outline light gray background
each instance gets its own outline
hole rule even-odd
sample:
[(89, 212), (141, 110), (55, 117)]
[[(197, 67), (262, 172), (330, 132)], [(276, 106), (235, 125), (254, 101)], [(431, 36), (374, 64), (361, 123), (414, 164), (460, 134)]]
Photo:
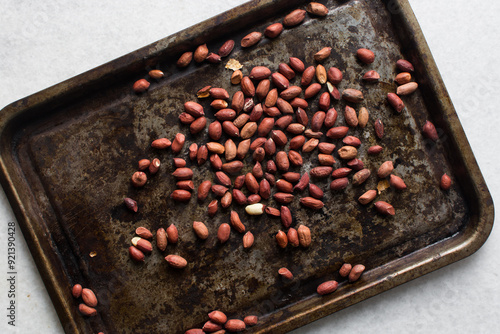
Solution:
[[(118, 1), (0, 0), (0, 107), (88, 70), (231, 8), (245, 2), (241, 0), (207, 1), (140, 1), (124, 0)], [(466, 259), (294, 331), (298, 334), (313, 333), (489, 333), (498, 331), (500, 315), (499, 273), (500, 235), (496, 226), (487, 242), (477, 253)], [(410, 0), (437, 63), (494, 200), (500, 199), (497, 167), (500, 161), (497, 146), (500, 141), (498, 108), (500, 104), (499, 27), (500, 1), (439, 0)], [(6, 280), (7, 264), (6, 247), (7, 222), (15, 219), (3, 192), (0, 193), (0, 333), (64, 333), (20, 230), (17, 228), (17, 328), (7, 326), (6, 312), (8, 287)]]

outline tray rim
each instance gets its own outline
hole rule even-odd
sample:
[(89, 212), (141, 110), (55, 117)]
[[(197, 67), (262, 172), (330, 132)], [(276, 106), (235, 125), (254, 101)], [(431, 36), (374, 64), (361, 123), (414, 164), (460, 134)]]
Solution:
[[(462, 259), (476, 252), (486, 241), (493, 227), (494, 217), (493, 201), (481, 172), (457, 115), (427, 43), (408, 0), (379, 0), (385, 3), (392, 4), (404, 18), (405, 28), (412, 33), (421, 60), (429, 75), (428, 80), (438, 98), (439, 109), (445, 111), (444, 120), (449, 127), (451, 135), (461, 149), (458, 153), (465, 166), (475, 193), (471, 195), (477, 202), (477, 215), (470, 218), (475, 219), (474, 224), (469, 223), (466, 228), (450, 238), (442, 240), (425, 248), (427, 250), (437, 250), (434, 256), (420, 249), (402, 258), (392, 261), (386, 265), (395, 270), (394, 274), (389, 277), (377, 278), (377, 267), (365, 274), (367, 284), (355, 284), (350, 299), (339, 307), (338, 300), (334, 295), (325, 299), (321, 305), (298, 313), (280, 322), (271, 325), (255, 333), (283, 333), (306, 324), (375, 295)], [(113, 74), (127, 72), (127, 76), (134, 73), (126, 69), (133, 68), (138, 71), (161, 58), (163, 53), (174, 46), (187, 42), (196, 44), (196, 40), (207, 38), (206, 31), (219, 27), (222, 19), (225, 25), (233, 22), (243, 13), (251, 14), (273, 6), (274, 0), (253, 0), (222, 13), (76, 76), (12, 103), (0, 110), (0, 140), (5, 144), (9, 140), (10, 126), (17, 117), (29, 111), (61, 99), (65, 96), (76, 94), (97, 83), (112, 79)], [(27, 197), (19, 186), (22, 182), (22, 176), (11, 172), (16, 162), (9, 153), (13, 153), (15, 145), (0, 145), (0, 183), (4, 190), (45, 285), (52, 300), (64, 329), (68, 333), (79, 332), (82, 327), (83, 320), (74, 318), (71, 310), (73, 303), (69, 303), (54, 273), (54, 267), (44, 252), (48, 250), (47, 239), (36, 234), (33, 223), (33, 211), (25, 205)], [(309, 2), (297, 0), (286, 6), (291, 7)], [(407, 262), (413, 265), (403, 267)]]

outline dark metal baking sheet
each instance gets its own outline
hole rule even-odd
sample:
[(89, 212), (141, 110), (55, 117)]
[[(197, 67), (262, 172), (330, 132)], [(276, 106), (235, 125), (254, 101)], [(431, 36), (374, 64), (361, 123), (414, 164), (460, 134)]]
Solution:
[[(364, 139), (360, 157), (372, 171), (388, 158), (396, 162), (396, 170), (409, 186), (405, 192), (385, 191), (378, 197), (395, 205), (397, 216), (388, 218), (376, 214), (372, 207), (362, 207), (354, 200), (365, 190), (376, 186), (375, 177), (361, 188), (349, 186), (345, 193), (326, 193), (324, 210), (313, 214), (296, 203), (291, 205), (297, 225), (303, 222), (312, 229), (313, 245), (308, 249), (278, 249), (272, 237), (281, 227), (279, 221), (265, 217), (246, 217), (242, 207), (235, 207), (257, 239), (251, 251), (243, 251), (240, 236), (233, 232), (230, 242), (222, 247), (216, 241), (215, 232), (218, 225), (229, 220), (229, 211), (220, 212), (215, 219), (208, 219), (205, 206), (199, 206), (194, 199), (188, 204), (177, 204), (168, 198), (173, 186), (171, 154), (148, 148), (152, 139), (189, 131), (176, 120), (184, 101), (195, 99), (196, 90), (206, 85), (227, 87), (231, 94), (238, 89), (227, 84), (232, 73), (221, 65), (192, 65), (183, 71), (175, 68), (175, 61), (181, 53), (205, 42), (214, 51), (228, 38), (239, 39), (253, 30), (263, 31), (268, 24), (279, 21), (290, 11), (308, 4), (302, 1), (253, 1), (88, 72), (10, 105), (1, 112), (1, 180), (66, 331), (88, 333), (180, 333), (189, 328), (202, 325), (209, 311), (220, 308), (233, 318), (258, 313), (260, 323), (247, 331), (258, 333), (283, 333), (462, 258), (477, 250), (487, 238), (493, 222), (493, 204), (447, 93), (408, 2), (402, 1), (327, 1), (331, 13), (324, 19), (307, 18), (300, 26), (286, 31), (276, 40), (264, 40), (249, 50), (235, 49), (230, 57), (240, 60), (246, 72), (254, 65), (267, 65), (273, 69), (293, 55), (313, 64), (312, 54), (325, 46), (333, 47), (332, 57), (324, 65), (341, 67), (346, 77), (339, 88), (357, 87), (366, 93), (364, 104), (370, 111), (372, 120), (379, 117), (384, 120), (387, 134), (381, 142), (374, 139), (372, 122), (364, 131), (357, 129), (352, 133)], [(179, 227), (181, 242), (166, 252), (185, 255), (191, 265), (183, 271), (170, 270), (159, 252), (154, 252), (143, 265), (132, 263), (126, 251), (135, 228), (142, 225), (154, 229), (173, 222)], [(408, 109), (397, 116), (385, 102), (386, 93), (393, 90), (394, 64), (399, 57), (409, 59), (415, 65), (419, 91), (405, 100)], [(99, 296), (98, 316), (86, 320), (77, 312), (77, 302), (70, 296), (70, 288), (75, 282), (91, 287)], [(160, 172), (141, 190), (130, 188), (129, 180), (137, 159), (158, 157), (163, 163)], [(353, 55), (360, 45), (374, 50), (378, 56), (370, 68), (378, 71), (384, 79), (377, 85), (361, 83), (358, 77), (368, 68), (358, 63)], [(138, 95), (131, 93), (131, 84), (152, 68), (161, 68), (168, 77), (153, 84), (147, 94)], [(366, 264), (367, 270), (358, 283), (348, 284), (337, 275), (343, 261)], [(441, 135), (437, 144), (425, 140), (419, 131), (427, 118), (436, 124)], [(315, 292), (316, 286), (327, 279), (337, 279), (341, 283), (338, 291), (328, 297), (319, 297)], [(190, 225), (194, 219), (206, 221), (212, 234), (206, 242), (195, 239)], [(443, 171), (452, 175), (455, 184), (447, 194), (435, 186)], [(286, 283), (277, 278), (276, 271), (284, 265), (297, 274), (294, 282)], [(126, 195), (137, 199), (141, 206), (137, 214), (128, 213), (121, 202)], [(379, 158), (366, 156), (366, 147), (379, 142), (387, 149)], [(207, 165), (202, 168), (195, 167), (195, 184), (213, 176)], [(206, 141), (206, 134), (186, 137), (188, 143)], [(313, 154), (301, 171), (317, 163)], [(341, 112), (345, 103), (336, 101), (333, 106)], [(328, 182), (318, 182), (326, 189)]]

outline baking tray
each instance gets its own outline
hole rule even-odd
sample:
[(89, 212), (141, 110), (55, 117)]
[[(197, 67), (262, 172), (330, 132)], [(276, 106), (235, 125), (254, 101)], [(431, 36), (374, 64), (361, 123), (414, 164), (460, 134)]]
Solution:
[[(382, 217), (371, 206), (362, 207), (354, 200), (366, 190), (377, 186), (374, 176), (362, 187), (349, 186), (343, 194), (326, 192), (324, 209), (316, 213), (298, 206), (298, 199), (290, 206), (294, 214), (294, 227), (302, 223), (310, 226), (314, 240), (310, 249), (278, 249), (273, 236), (281, 227), (279, 221), (265, 216), (248, 218), (241, 207), (234, 207), (257, 239), (251, 251), (242, 250), (241, 236), (234, 232), (229, 242), (221, 247), (215, 239), (217, 225), (229, 221), (229, 211), (222, 211), (213, 219), (208, 218), (205, 205), (198, 205), (193, 198), (188, 204), (175, 204), (169, 197), (175, 183), (172, 177), (172, 153), (150, 149), (151, 140), (161, 137), (172, 138), (179, 131), (187, 134), (187, 143), (206, 141), (206, 134), (193, 136), (176, 119), (185, 101), (195, 99), (196, 90), (206, 85), (221, 86), (234, 93), (238, 87), (228, 85), (231, 73), (224, 65), (194, 64), (181, 71), (174, 65), (179, 55), (205, 42), (214, 51), (228, 38), (238, 41), (248, 33), (279, 21), (294, 8), (305, 8), (306, 1), (252, 1), (236, 8), (8, 106), (0, 114), (1, 136), (1, 181), (66, 332), (71, 333), (183, 333), (186, 329), (203, 325), (209, 310), (221, 309), (234, 319), (257, 313), (260, 323), (246, 331), (256, 333), (284, 333), (472, 254), (485, 242), (493, 225), (493, 203), (430, 52), (407, 0), (376, 1), (326, 1), (331, 13), (325, 19), (307, 17), (302, 25), (285, 31), (275, 40), (263, 39), (257, 46), (246, 50), (236, 47), (230, 57), (241, 61), (246, 72), (254, 65), (267, 65), (273, 69), (293, 55), (313, 64), (312, 55), (325, 46), (333, 47), (332, 57), (323, 64), (342, 68), (345, 78), (338, 88), (359, 88), (366, 94), (363, 104), (371, 111), (371, 122), (365, 130), (355, 129), (351, 134), (364, 138), (360, 157), (373, 172), (383, 161), (392, 159), (409, 188), (402, 192), (386, 189), (378, 198), (393, 203), (397, 213), (394, 217)], [(154, 230), (173, 222), (179, 227), (181, 243), (166, 250), (186, 256), (190, 264), (184, 271), (171, 270), (156, 249), (143, 265), (130, 261), (127, 250), (136, 227), (145, 226)], [(394, 90), (395, 61), (401, 57), (412, 61), (420, 90), (405, 99), (406, 109), (399, 116), (385, 103), (385, 94)], [(94, 289), (99, 299), (97, 317), (82, 318), (69, 289), (75, 282)], [(131, 188), (129, 181), (139, 159), (158, 157), (163, 164), (159, 173), (141, 190)], [(167, 78), (153, 83), (147, 94), (135, 95), (130, 86), (154, 67), (165, 71)], [(368, 268), (358, 282), (349, 284), (337, 274), (343, 262), (362, 263)], [(336, 293), (322, 298), (315, 293), (318, 283), (335, 278), (341, 283)], [(190, 228), (194, 219), (205, 221), (212, 233), (207, 241), (198, 241)], [(362, 66), (353, 55), (359, 47), (371, 48), (377, 55), (374, 65)], [(428, 118), (437, 126), (440, 137), (436, 143), (423, 139), (420, 129)], [(383, 76), (380, 84), (364, 84), (357, 77), (368, 69), (375, 69)], [(387, 133), (381, 141), (374, 138), (373, 119), (383, 118)], [(447, 193), (436, 187), (444, 171), (453, 177), (453, 186)], [(137, 215), (127, 211), (122, 202), (127, 195), (141, 203)], [(201, 168), (195, 167), (195, 184), (213, 176), (207, 164)], [(285, 265), (296, 274), (292, 283), (278, 279), (277, 270)], [(377, 143), (387, 148), (376, 158), (366, 156), (366, 148)], [(303, 171), (318, 163), (313, 155), (308, 155)], [(338, 101), (331, 104), (341, 112), (346, 102)], [(187, 157), (187, 145), (179, 156)], [(327, 189), (328, 182), (316, 182)], [(209, 120), (214, 114), (206, 108)]]

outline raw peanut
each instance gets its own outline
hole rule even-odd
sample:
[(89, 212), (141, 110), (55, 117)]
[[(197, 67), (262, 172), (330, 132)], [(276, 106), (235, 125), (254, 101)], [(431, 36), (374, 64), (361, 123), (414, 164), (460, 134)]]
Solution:
[(210, 156), (210, 162), (213, 169), (218, 171), (221, 170), (223, 164), (221, 158), (215, 153)]
[(416, 91), (418, 87), (418, 84), (415, 82), (409, 82), (398, 87), (397, 90), (397, 95), (403, 96), (412, 94), (412, 93)]
[(204, 240), (208, 238), (209, 234), (208, 228), (206, 226), (203, 222), (195, 221), (193, 223), (193, 229), (196, 234), (200, 239)]
[(142, 252), (134, 246), (130, 246), (129, 249), (129, 254), (132, 259), (139, 262), (143, 262), (145, 257), (143, 252)]
[(343, 75), (341, 71), (338, 68), (334, 67), (330, 67), (327, 73), (327, 78), (330, 83), (334, 85), (335, 85), (339, 84), (342, 80), (343, 79)]
[(210, 105), (212, 108), (219, 110), (228, 108), (229, 105), (228, 102), (225, 101), (221, 99), (217, 99), (213, 101), (212, 102)]
[[(308, 186), (310, 179), (309, 175), (306, 171), (301, 177), (299, 173), (299, 179), (297, 184), (295, 185), (293, 190), (304, 191), (307, 186)], [(289, 181), (291, 182), (290, 179)]]
[(285, 100), (291, 100), (299, 96), (303, 89), (297, 86), (289, 86), (288, 88), (284, 90), (280, 93), (280, 97)]
[(244, 94), (241, 90), (236, 92), (233, 95), (231, 103), (231, 109), (232, 109), (238, 113), (239, 113), (243, 110), (245, 103), (245, 96)]
[(262, 38), (262, 33), (254, 31), (254, 32), (249, 33), (249, 34), (242, 38), (241, 43), (241, 47), (247, 48), (252, 46), (258, 43)]
[(278, 270), (278, 274), (284, 278), (289, 280), (293, 279), (293, 275), (290, 270), (284, 267)]
[(292, 105), (280, 97), (281, 98), (277, 98), (277, 100), (276, 105), (279, 111), (283, 114), (293, 114), (294, 112)]
[(321, 166), (333, 166), (335, 163), (336, 162), (333, 156), (332, 155), (324, 154), (318, 154), (318, 161)]
[(383, 201), (379, 201), (374, 204), (378, 212), (384, 215), (395, 215), (395, 210), (393, 206), (386, 202)]
[(264, 212), (264, 205), (260, 203), (257, 203), (246, 206), (245, 209), (246, 213), (250, 215), (262, 215)]
[(156, 244), (159, 249), (164, 252), (168, 244), (167, 235), (167, 234), (164, 228), (159, 228), (156, 233)]
[(190, 124), (190, 133), (192, 134), (196, 134), (200, 132), (205, 128), (207, 121), (208, 120), (204, 117), (200, 117), (198, 118)]
[(347, 136), (343, 139), (343, 143), (350, 146), (358, 147), (361, 145), (361, 141), (359, 138), (352, 136)]
[(236, 229), (239, 233), (244, 233), (245, 231), (245, 227), (241, 221), (241, 220), (237, 212), (235, 211), (231, 211), (230, 216), (230, 220), (232, 227)]
[(232, 201), (232, 193), (228, 191), (222, 196), (221, 201), (221, 205), (223, 208), (227, 208), (231, 205)]
[(350, 160), (356, 158), (357, 154), (357, 150), (355, 147), (351, 146), (343, 146), (337, 151), (339, 155), (340, 158), (344, 160)]
[(346, 136), (346, 135), (349, 130), (349, 128), (344, 126), (338, 126), (340, 127), (335, 127), (331, 128), (327, 131), (326, 136), (333, 139), (341, 139)]
[(320, 200), (312, 197), (305, 197), (300, 199), (300, 203), (304, 206), (311, 209), (318, 210), (322, 209), (324, 207), (324, 203)]
[(195, 143), (194, 143), (190, 145), (188, 149), (189, 151), (189, 156), (190, 160), (195, 160), (197, 157), (198, 149), (198, 145)]
[(253, 67), (249, 75), (249, 78), (258, 81), (263, 80), (269, 78), (270, 75), (271, 77), (271, 73), (272, 73), (270, 69), (264, 66), (256, 66), (254, 67)]
[(134, 92), (138, 93), (142, 93), (146, 91), (149, 88), (150, 84), (147, 80), (143, 79), (139, 79), (133, 84), (133, 88)]
[(220, 48), (218, 54), (219, 52), (220, 57), (227, 57), (232, 51), (234, 47), (235, 43), (235, 41), (233, 40), (227, 40)]
[(440, 182), (440, 188), (443, 190), (449, 190), (451, 187), (452, 180), (446, 173), (442, 175)]
[(359, 103), (363, 101), (364, 99), (363, 93), (360, 91), (355, 89), (347, 88), (349, 89), (345, 89), (342, 93), (342, 97), (347, 101), (354, 103)]
[(205, 115), (203, 108), (200, 104), (193, 101), (189, 101), (184, 103), (184, 108), (185, 112), (196, 118), (200, 117)]
[(185, 112), (181, 113), (178, 118), (180, 119), (179, 120), (182, 124), (187, 125), (191, 124), (195, 119), (194, 117), (189, 114)]
[(282, 147), (286, 145), (288, 140), (285, 134), (280, 130), (275, 130), (271, 131), (271, 138), (273, 139), (277, 146)]
[(82, 315), (90, 317), (95, 316), (97, 313), (96, 309), (95, 309), (84, 304), (80, 304), (79, 306), (79, 310)]
[(369, 70), (371, 71), (366, 72), (363, 77), (362, 79), (368, 82), (379, 82), (377, 81), (381, 78), (380, 77), (379, 73), (374, 70)]
[(405, 106), (403, 102), (399, 96), (393, 93), (388, 93), (387, 95), (387, 99), (390, 105), (399, 113), (401, 113)]
[(346, 167), (342, 167), (337, 169), (332, 172), (332, 177), (336, 179), (346, 177), (351, 173), (352, 169)]
[(210, 124), (208, 128), (208, 134), (211, 139), (216, 141), (220, 139), (222, 134), (222, 128), (221, 123), (217, 120), (216, 120)]
[(263, 137), (267, 136), (274, 126), (275, 125), (275, 121), (274, 118), (269, 117), (262, 119), (262, 120), (258, 126), (257, 130), (257, 134), (259, 137)]
[(156, 158), (154, 158), (151, 163), (149, 167), (149, 173), (153, 175), (157, 173), (160, 167), (160, 160)]
[(138, 210), (137, 202), (134, 200), (130, 198), (125, 198), (124, 201), (125, 204), (128, 209), (134, 212), (137, 212)]
[(251, 248), (254, 242), (254, 236), (249, 230), (243, 237), (243, 247), (246, 249)]
[(340, 100), (341, 96), (341, 95), (339, 91), (336, 86), (335, 86), (329, 82), (327, 82), (327, 87), (328, 91), (332, 97), (333, 98), (336, 100)]
[(391, 174), (389, 182), (390, 182), (390, 185), (399, 190), (403, 190), (407, 188), (407, 187), (403, 180), (399, 177)]
[(207, 58), (209, 51), (206, 44), (202, 44), (197, 47), (194, 53), (193, 58), (195, 61), (195, 62), (199, 63), (203, 61)]
[(154, 79), (160, 79), (164, 77), (164, 73), (160, 70), (154, 69), (156, 70), (150, 70), (148, 73), (149, 76)]
[(166, 229), (167, 235), (167, 239), (168, 243), (175, 244), (177, 243), (178, 239), (178, 231), (175, 225), (173, 224), (172, 224)]
[(278, 96), (278, 90), (275, 88), (269, 91), (265, 99), (264, 106), (268, 108), (269, 108), (273, 107), (276, 103)]
[(193, 52), (184, 52), (177, 61), (177, 66), (183, 68), (181, 67), (186, 67), (191, 63), (193, 56)]
[(256, 204), (260, 202), (262, 198), (261, 197), (260, 195), (256, 194), (252, 194), (248, 196), (247, 201), (249, 205)]
[(264, 35), (269, 38), (275, 38), (280, 35), (283, 30), (283, 25), (280, 23), (276, 23), (269, 25), (266, 29), (265, 28)]
[(330, 189), (333, 191), (339, 191), (345, 189), (349, 183), (348, 178), (344, 177), (345, 178), (341, 178), (333, 180), (330, 185)]
[(280, 230), (276, 235), (275, 237), (277, 243), (280, 248), (286, 248), (287, 244), (288, 246), (288, 241), (287, 236), (284, 232)]
[(222, 166), (222, 170), (227, 173), (230, 174), (236, 174), (240, 172), (243, 167), (243, 163), (240, 161), (231, 161), (233, 162), (224, 163)]
[(254, 161), (261, 162), (264, 160), (265, 156), (265, 151), (263, 147), (259, 147), (257, 148), (256, 148), (252, 156)]
[(247, 139), (242, 141), (238, 144), (236, 156), (239, 159), (244, 159), (248, 152), (250, 148), (251, 139)]
[(266, 214), (267, 214), (273, 217), (280, 217), (280, 210), (267, 206), (266, 206), (265, 210)]
[(315, 15), (321, 17), (323, 17), (327, 15), (329, 11), (327, 7), (324, 5), (320, 3), (316, 2), (311, 2), (307, 5), (306, 9), (310, 14)]
[(213, 184), (211, 188), (212, 192), (218, 197), (222, 197), (228, 190), (228, 188), (224, 186), (220, 185)]
[(330, 47), (325, 47), (319, 51), (313, 56), (315, 61), (320, 62), (326, 59), (330, 56), (332, 48)]
[(312, 81), (313, 77), (314, 78), (316, 71), (316, 70), (314, 66), (308, 66), (304, 71), (302, 75), (301, 81), (301, 85), (304, 86), (309, 86)]
[(379, 168), (377, 174), (378, 177), (381, 178), (385, 178), (389, 176), (392, 172), (394, 168), (393, 163), (392, 161), (385, 161)]
[(135, 187), (141, 187), (145, 185), (147, 181), (147, 177), (145, 173), (143, 172), (138, 171), (134, 173), (131, 178), (131, 184)]
[(309, 122), (309, 120), (307, 114), (303, 108), (299, 107), (298, 107), (296, 112), (296, 116), (297, 122), (305, 126), (307, 126)]
[(365, 266), (360, 264), (358, 264), (354, 266), (353, 267), (349, 274), (348, 279), (349, 277), (349, 282), (352, 282), (357, 281), (365, 269)]
[(299, 241), (300, 246), (305, 247), (305, 248), (310, 246), (311, 242), (311, 237), (310, 230), (307, 226), (303, 225), (300, 225), (297, 230)]
[[(250, 111), (254, 108), (255, 104), (252, 97), (248, 97), (246, 98), (245, 98), (243, 107), (242, 111), (246, 113)], [(255, 120), (250, 120), (253, 121)]]
[(281, 222), (285, 228), (289, 228), (291, 226), (292, 222), (292, 215), (290, 209), (286, 206), (281, 206), (280, 210), (280, 214)]
[(212, 86), (208, 85), (197, 91), (197, 97), (200, 98), (206, 98), (210, 96), (210, 91), (211, 87)]
[[(320, 110), (326, 111), (329, 109), (331, 101), (330, 96), (331, 95), (327, 92), (323, 92), (320, 96), (318, 104)], [(325, 116), (326, 118), (326, 115)]]
[(173, 254), (165, 256), (165, 259), (169, 265), (170, 266), (174, 268), (181, 269), (187, 266), (187, 260), (182, 257), (178, 255), (171, 255)]
[(271, 156), (275, 154), (276, 150), (276, 146), (273, 139), (272, 138), (268, 138), (265, 143), (264, 146), (264, 150), (266, 155)]
[(273, 83), (278, 89), (283, 90), (289, 88), (289, 80), (279, 72), (276, 72), (271, 75), (271, 79)]
[(353, 175), (352, 181), (352, 185), (357, 186), (363, 183), (368, 179), (371, 174), (370, 170), (368, 169), (362, 169)]
[(174, 164), (175, 167), (177, 168), (181, 168), (186, 166), (186, 161), (184, 159), (180, 158), (173, 158)]
[(292, 172), (287, 172), (282, 175), (285, 180), (289, 182), (294, 183), (298, 182), (301, 178), (301, 174), (300, 173)]
[(326, 113), (325, 117), (324, 122), (325, 127), (330, 128), (332, 128), (336, 122), (338, 115), (338, 114), (335, 108), (330, 108)]
[(235, 319), (231, 319), (227, 321), (224, 328), (230, 332), (238, 332), (242, 331), (246, 329), (246, 325), (245, 324), (242, 320)]
[(293, 187), (292, 183), (282, 179), (281, 179), (276, 182), (276, 186), (279, 192), (292, 193), (293, 191)]
[(242, 79), (243, 75), (241, 70), (237, 70), (232, 73), (230, 81), (232, 83), (230, 84), (236, 85), (240, 84)]
[(153, 235), (150, 230), (144, 227), (138, 227), (137, 229), (136, 227), (135, 233), (142, 238), (146, 239), (150, 239), (154, 236)]
[(234, 200), (240, 205), (246, 205), (247, 203), (247, 198), (241, 190), (237, 189), (233, 189), (232, 193), (233, 195)]
[(365, 205), (369, 203), (374, 200), (377, 195), (377, 191), (375, 190), (369, 190), (359, 197), (358, 200), (361, 204)]
[(258, 317), (254, 315), (249, 315), (244, 318), (244, 321), (247, 326), (253, 326), (257, 324), (258, 322)]
[(259, 194), (263, 199), (267, 199), (270, 197), (271, 193), (271, 187), (269, 183), (266, 179), (262, 179), (259, 186)]
[(358, 120), (355, 109), (349, 106), (346, 106), (344, 114), (345, 119), (347, 124), (352, 127), (356, 127), (358, 124)]
[(308, 102), (302, 98), (296, 97), (290, 103), (291, 106), (295, 108), (299, 108), (306, 109), (308, 106)]
[(171, 142), (169, 139), (165, 138), (161, 138), (154, 140), (151, 145), (152, 148), (161, 149), (165, 149), (171, 146)]
[(216, 99), (225, 100), (229, 99), (229, 95), (227, 91), (223, 88), (214, 87), (209, 90), (209, 95), (210, 93), (211, 98)]
[(293, 228), (289, 228), (288, 233), (287, 231), (287, 236), (289, 244), (293, 247), (298, 247), (300, 244), (297, 230)]
[[(151, 253), (153, 248), (150, 242), (144, 239), (140, 238), (138, 238), (138, 239), (135, 243), (135, 245), (133, 241), (134, 246), (144, 253)], [(131, 239), (134, 241), (135, 238)]]
[(236, 145), (232, 139), (228, 139), (225, 143), (225, 157), (226, 161), (230, 161), (236, 158), (237, 153), (237, 149)]
[(172, 152), (176, 154), (178, 154), (182, 149), (184, 145), (185, 141), (185, 136), (181, 133), (177, 133), (172, 143), (171, 148)]
[(308, 138), (314, 138), (319, 139), (323, 136), (323, 132), (315, 132), (310, 129), (308, 129), (304, 131), (304, 135)]
[(320, 84), (325, 84), (327, 81), (327, 74), (326, 70), (324, 66), (320, 64), (319, 63), (316, 67), (316, 69), (315, 74), (317, 79)]
[(209, 318), (212, 322), (223, 325), (224, 324), (227, 322), (227, 317), (223, 312), (216, 310), (211, 312), (208, 315)]
[(214, 117), (215, 116), (217, 120), (222, 121), (232, 121), (234, 120), (236, 116), (236, 112), (233, 110), (229, 108), (225, 108), (227, 109), (222, 109), (215, 113)]
[(332, 154), (336, 146), (334, 144), (325, 142), (323, 142), (318, 144), (318, 150), (323, 154), (328, 154), (328, 155)]
[(176, 184), (177, 188), (189, 191), (193, 191), (194, 189), (194, 185), (193, 181), (189, 180), (185, 180), (181, 181), (178, 181)]
[(303, 72), (305, 68), (304, 64), (299, 58), (295, 57), (290, 57), (289, 60), (289, 64), (292, 69), (297, 72), (301, 73)]
[(364, 107), (362, 107), (359, 112), (358, 115), (358, 123), (359, 127), (364, 128), (365, 128), (368, 122), (369, 118), (369, 114), (368, 110)]
[(193, 175), (193, 171), (189, 168), (185, 167), (181, 168), (177, 168), (172, 174), (177, 180), (187, 180), (192, 179)]
[(207, 212), (209, 216), (210, 217), (214, 217), (218, 210), (218, 200), (213, 200), (209, 203), (208, 207)]
[(232, 183), (230, 178), (224, 172), (220, 171), (219, 171), (215, 173), (216, 179), (221, 185), (228, 187), (230, 187)]
[[(233, 123), (237, 128), (241, 128), (245, 126), (249, 120), (250, 116), (248, 114), (242, 113), (233, 121)], [(255, 123), (254, 121), (253, 123)]]
[(289, 204), (293, 201), (294, 197), (294, 195), (287, 193), (278, 192), (273, 195), (276, 202), (287, 205), (288, 204)]
[(395, 82), (399, 84), (399, 85), (403, 85), (408, 83), (411, 82), (411, 74), (408, 72), (401, 72), (403, 73), (399, 73), (395, 78)]
[(85, 288), (82, 290), (82, 294), (81, 296), (85, 304), (90, 307), (94, 307), (97, 306), (98, 302), (98, 301), (93, 291), (87, 288)]
[(253, 174), (255, 178), (258, 179), (262, 178), (264, 175), (264, 174), (261, 163), (257, 161), (252, 169), (252, 176)]
[(237, 189), (241, 189), (243, 187), (245, 179), (245, 177), (244, 175), (240, 175), (235, 179), (234, 184), (234, 188)]
[(325, 295), (330, 294), (337, 290), (338, 286), (338, 282), (334, 281), (336, 280), (330, 280), (332, 281), (327, 281), (321, 284), (317, 287), (317, 293), (320, 295)]
[(208, 321), (203, 325), (202, 330), (205, 332), (210, 333), (215, 332), (222, 329), (222, 326), (219, 324), (215, 323), (211, 321)]
[(311, 120), (311, 129), (314, 131), (319, 131), (323, 125), (324, 120), (326, 116), (326, 113), (322, 111), (317, 111), (313, 116)]
[(397, 68), (401, 71), (408, 72), (412, 72), (414, 71), (414, 67), (413, 66), (410, 62), (406, 60), (401, 59), (399, 60), (398, 60), (396, 64)]
[(423, 132), (425, 136), (426, 137), (434, 141), (437, 141), (439, 137), (436, 129), (434, 125), (434, 124), (427, 120), (423, 128)]
[(375, 58), (375, 56), (374, 52), (368, 49), (362, 48), (361, 48), (357, 50), (357, 56), (359, 59), (361, 61), (366, 64), (370, 64), (374, 62)]
[(285, 129), (289, 132), (294, 135), (298, 135), (304, 132), (305, 128), (305, 126), (299, 123), (292, 123)]
[(299, 24), (304, 20), (306, 13), (306, 11), (301, 9), (297, 9), (286, 15), (283, 21), (283, 25), (288, 28), (295, 26)]
[(285, 76), (288, 80), (292, 80), (295, 76), (295, 72), (293, 70), (289, 65), (284, 63), (280, 63), (278, 68), (278, 72)]
[(194, 328), (192, 329), (187, 330), (184, 334), (205, 334), (205, 331), (201, 330), (203, 329)]
[(204, 164), (207, 161), (208, 157), (208, 149), (206, 145), (203, 145), (199, 147), (196, 158), (197, 160), (197, 164), (200, 166)]
[(306, 88), (304, 94), (304, 98), (307, 99), (311, 98), (317, 95), (321, 89), (321, 85), (318, 83), (313, 83)]
[(258, 99), (262, 101), (264, 99), (265, 99), (269, 92), (270, 88), (271, 81), (269, 79), (265, 79), (260, 81), (256, 88), (256, 95)]
[(306, 140), (306, 139), (303, 135), (299, 135), (294, 137), (290, 140), (289, 148), (295, 150), (297, 150), (301, 148), (304, 144)]
[(280, 111), (277, 107), (273, 106), (274, 107), (268, 107), (264, 105), (263, 106), (263, 110), (265, 114), (271, 117), (276, 117), (281, 116), (281, 112)]
[(356, 171), (362, 170), (364, 167), (364, 163), (359, 159), (355, 158), (347, 162), (347, 165), (351, 168)]
[(283, 151), (279, 151), (276, 155), (276, 165), (278, 169), (279, 170), (285, 172), (289, 170), (290, 164), (287, 154)]
[(148, 169), (148, 166), (149, 168), (151, 162), (150, 161), (149, 159), (142, 159), (138, 161), (138, 170), (142, 171)]
[(221, 144), (217, 142), (208, 142), (206, 145), (208, 151), (212, 153), (219, 154), (223, 154), (225, 151), (225, 147)]
[(340, 269), (339, 268), (339, 273), (341, 277), (347, 277), (351, 271), (352, 269), (352, 265), (348, 263), (344, 263)]
[(248, 76), (244, 76), (241, 81), (241, 89), (245, 96), (253, 97), (255, 94), (255, 87), (252, 81), (251, 80)]
[(384, 135), (384, 126), (381, 120), (379, 119), (377, 119), (374, 124), (375, 131), (376, 135), (379, 139), (382, 139)]
[(72, 294), (74, 298), (80, 298), (81, 294), (82, 294), (82, 290), (83, 290), (81, 285), (79, 284), (75, 284), (72, 289)]

